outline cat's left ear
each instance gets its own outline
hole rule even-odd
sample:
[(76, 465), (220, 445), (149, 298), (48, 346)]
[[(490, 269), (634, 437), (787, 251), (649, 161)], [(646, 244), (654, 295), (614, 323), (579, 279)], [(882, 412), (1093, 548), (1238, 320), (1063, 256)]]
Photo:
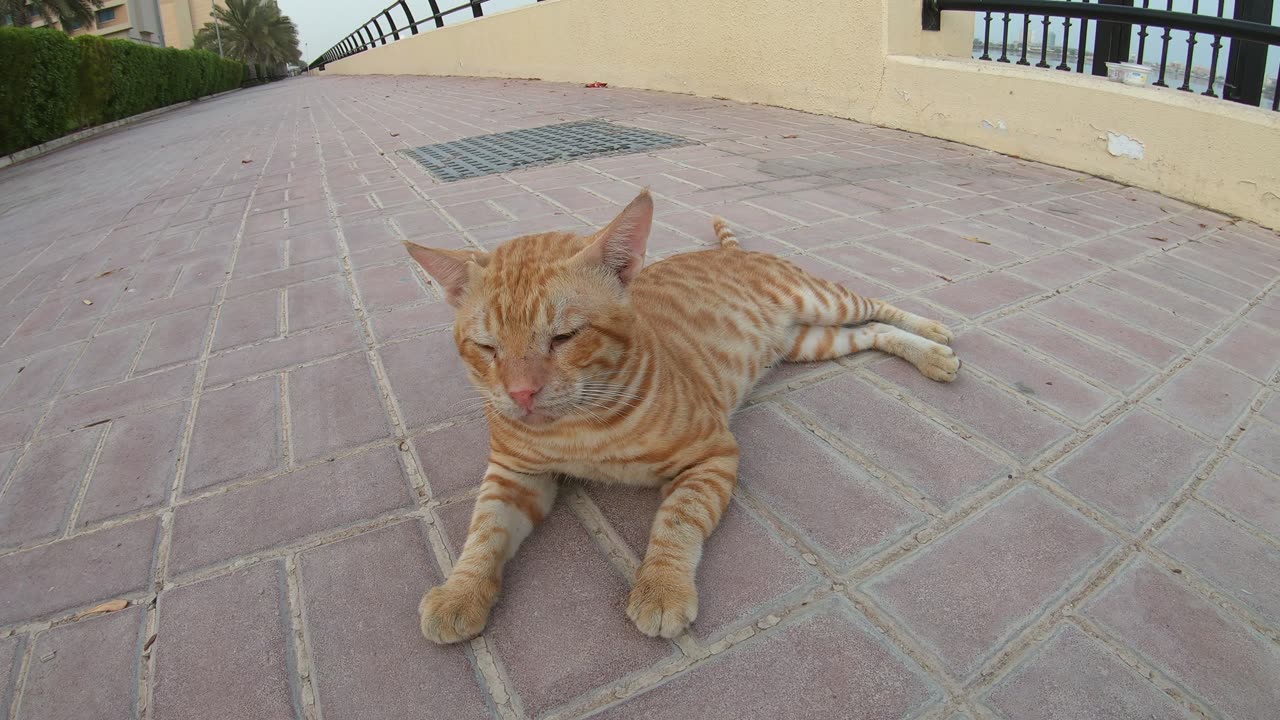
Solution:
[(578, 256), (583, 262), (606, 266), (615, 273), (624, 285), (629, 284), (643, 267), (648, 238), (651, 230), (654, 210), (652, 198), (647, 187), (606, 227), (597, 233), (590, 244)]

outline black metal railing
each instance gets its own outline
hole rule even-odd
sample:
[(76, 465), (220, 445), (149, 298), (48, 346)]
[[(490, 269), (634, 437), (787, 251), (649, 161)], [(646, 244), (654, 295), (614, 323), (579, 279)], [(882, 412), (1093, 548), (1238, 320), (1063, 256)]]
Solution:
[[(326, 63), (334, 62), (377, 46), (400, 40), (403, 35), (417, 35), (420, 27), (430, 25), (437, 28), (445, 26), (445, 18), (468, 10), (474, 18), (484, 17), (483, 5), (491, 0), (467, 0), (461, 4), (445, 10), (440, 10), (438, 0), (425, 0), (429, 13), (418, 17), (411, 8), (408, 0), (400, 0), (385, 8), (310, 63), (309, 67), (323, 69)], [(422, 2), (415, 2), (422, 14)], [(532, 2), (542, 2), (542, 0), (528, 0)]]
[[(975, 32), (974, 55), (980, 60), (1107, 76), (1107, 62), (1132, 62), (1153, 68), (1157, 88), (1176, 84), (1178, 90), (1220, 97), (1237, 102), (1280, 110), (1280, 70), (1267, 71), (1270, 48), (1280, 46), (1280, 27), (1274, 24), (1274, 0), (1234, 0), (1232, 17), (1225, 17), (1226, 0), (963, 0), (923, 0), (923, 29), (940, 30), (944, 11), (976, 11), (982, 27)], [(1225, 51), (1225, 75), (1218, 75)], [(1175, 11), (1174, 6), (1190, 7), (1191, 12)]]

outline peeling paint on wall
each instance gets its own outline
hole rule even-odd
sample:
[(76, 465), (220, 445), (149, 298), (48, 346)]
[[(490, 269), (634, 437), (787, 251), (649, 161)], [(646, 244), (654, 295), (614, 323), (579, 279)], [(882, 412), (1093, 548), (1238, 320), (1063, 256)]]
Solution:
[(1107, 150), (1114, 157), (1125, 157), (1136, 160), (1143, 160), (1145, 153), (1144, 145), (1141, 141), (1108, 130), (1107, 135)]
[(1007, 134), (1008, 128), (1004, 120), (997, 120), (994, 124), (990, 121), (984, 119), (981, 122), (981, 127), (985, 130), (993, 130), (1001, 134)]

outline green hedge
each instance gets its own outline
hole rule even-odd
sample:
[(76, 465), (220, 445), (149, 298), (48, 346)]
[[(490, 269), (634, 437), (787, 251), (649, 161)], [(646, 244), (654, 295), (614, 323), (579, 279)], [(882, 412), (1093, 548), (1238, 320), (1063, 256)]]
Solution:
[(73, 38), (58, 30), (0, 27), (0, 156), (46, 142), (76, 130), (128, 117), (154, 109), (242, 86), (244, 65), (205, 51), (159, 48), (126, 40), (106, 40), (89, 34)]

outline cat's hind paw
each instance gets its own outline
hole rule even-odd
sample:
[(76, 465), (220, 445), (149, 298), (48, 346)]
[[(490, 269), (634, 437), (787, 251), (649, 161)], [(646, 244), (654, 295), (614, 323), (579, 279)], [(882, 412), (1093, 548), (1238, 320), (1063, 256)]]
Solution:
[(922, 374), (935, 381), (948, 383), (954, 381), (961, 365), (961, 361), (950, 347), (935, 343), (924, 352), (923, 356), (917, 364), (917, 367)]
[(918, 328), (913, 330), (915, 333), (934, 342), (944, 345), (950, 345), (954, 339), (954, 333), (942, 323), (935, 321), (926, 321)]

